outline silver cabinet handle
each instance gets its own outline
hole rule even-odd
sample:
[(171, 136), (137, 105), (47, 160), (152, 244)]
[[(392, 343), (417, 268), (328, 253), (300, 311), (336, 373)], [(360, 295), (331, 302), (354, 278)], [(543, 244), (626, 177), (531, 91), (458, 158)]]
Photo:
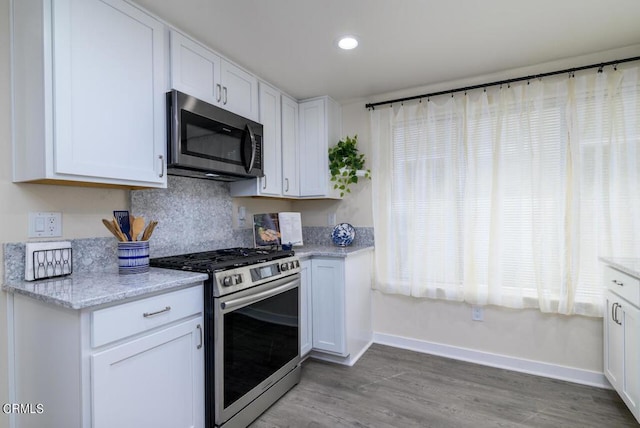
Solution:
[(164, 165), (163, 155), (159, 155), (158, 157), (159, 157), (161, 168), (161, 172), (160, 172), (159, 176), (161, 179), (164, 175), (165, 174)]
[(226, 105), (227, 103), (227, 87), (225, 87), (227, 86), (223, 87), (223, 104)]
[(219, 102), (221, 101), (221, 86), (220, 84), (216, 84), (216, 101)]
[(166, 308), (153, 312), (147, 312), (143, 313), (143, 317), (147, 318), (150, 317), (163, 313), (167, 312), (171, 310), (171, 307), (169, 306), (164, 307)]
[(288, 192), (289, 190), (289, 179), (287, 178), (285, 178), (285, 182), (286, 184), (285, 188), (285, 192)]
[(197, 349), (201, 349), (203, 345), (203, 332), (202, 328), (200, 324), (197, 324), (197, 327), (196, 327), (199, 331), (200, 342), (198, 346), (197, 345)]
[(618, 309), (622, 308), (622, 306), (618, 303), (617, 302), (612, 305), (612, 318), (615, 323), (619, 325), (622, 325), (622, 323), (618, 318)]
[(263, 177), (263, 190), (266, 190), (267, 186), (267, 177), (266, 173)]
[(616, 280), (617, 279), (613, 279), (612, 282), (617, 285), (622, 286), (624, 286), (624, 283), (621, 282)]

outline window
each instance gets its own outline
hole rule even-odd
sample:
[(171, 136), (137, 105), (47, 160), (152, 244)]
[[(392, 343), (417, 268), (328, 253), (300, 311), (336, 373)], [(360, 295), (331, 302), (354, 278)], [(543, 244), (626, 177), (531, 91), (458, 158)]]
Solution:
[(602, 286), (599, 256), (637, 256), (640, 252), (640, 180), (637, 171), (640, 164), (640, 100), (637, 67), (625, 70), (586, 74), (573, 78), (550, 79), (454, 97), (371, 112), (374, 145), (374, 221), (376, 237), (377, 288), (389, 292), (519, 308), (537, 307), (546, 312), (601, 316)]

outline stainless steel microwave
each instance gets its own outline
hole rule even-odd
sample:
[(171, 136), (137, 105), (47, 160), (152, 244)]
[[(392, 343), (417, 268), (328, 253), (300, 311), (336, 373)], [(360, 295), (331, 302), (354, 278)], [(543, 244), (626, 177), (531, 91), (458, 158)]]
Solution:
[(167, 125), (168, 129), (167, 170), (168, 174), (225, 181), (233, 181), (263, 176), (262, 152), (263, 148), (263, 125), (175, 90), (167, 93)]

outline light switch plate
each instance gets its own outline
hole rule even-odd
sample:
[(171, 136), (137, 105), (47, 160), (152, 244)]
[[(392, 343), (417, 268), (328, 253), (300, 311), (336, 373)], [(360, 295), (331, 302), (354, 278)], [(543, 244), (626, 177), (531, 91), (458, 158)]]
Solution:
[(56, 212), (29, 212), (28, 237), (31, 238), (54, 237), (62, 237), (62, 213)]

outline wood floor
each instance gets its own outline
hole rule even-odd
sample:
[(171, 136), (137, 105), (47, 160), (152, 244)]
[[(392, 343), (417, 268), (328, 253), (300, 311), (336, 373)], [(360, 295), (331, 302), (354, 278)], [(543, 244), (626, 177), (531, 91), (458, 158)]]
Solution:
[(473, 427), (598, 427), (638, 427), (637, 423), (618, 395), (612, 390), (596, 388), (418, 353), (374, 344), (352, 368), (308, 359), (303, 365), (302, 381), (252, 424), (252, 428), (280, 427)]

